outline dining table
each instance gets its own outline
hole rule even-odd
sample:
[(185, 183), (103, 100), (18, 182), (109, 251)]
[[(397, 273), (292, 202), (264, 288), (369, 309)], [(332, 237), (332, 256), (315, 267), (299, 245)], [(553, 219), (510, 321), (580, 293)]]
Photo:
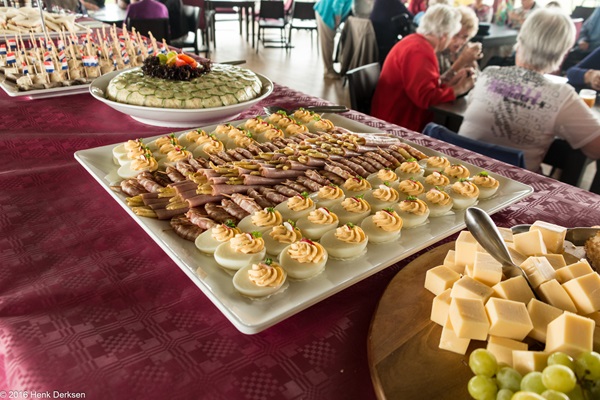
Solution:
[[(255, 32), (256, 0), (205, 0), (205, 2), (207, 9), (216, 12), (214, 13), (219, 13), (219, 9), (229, 10), (235, 7), (240, 8), (239, 12), (244, 11), (246, 22), (246, 35), (247, 39), (250, 38), (252, 48), (255, 44)], [(214, 37), (217, 33), (213, 30)], [(216, 44), (216, 37), (213, 38)], [(241, 26), (240, 28), (240, 35), (241, 33)]]
[(105, 6), (97, 10), (92, 11), (88, 11), (88, 16), (96, 20), (110, 25), (115, 24), (118, 26), (122, 25), (125, 21), (126, 15), (126, 10), (121, 8), (115, 3), (106, 3)]
[[(368, 364), (367, 343), (372, 316), (388, 284), (406, 264), (440, 245), (456, 239), (455, 233), (328, 297), (258, 333), (250, 335), (239, 332), (163, 250), (132, 219), (74, 158), (75, 152), (137, 138), (162, 135), (182, 129), (144, 125), (98, 101), (87, 93), (40, 99), (12, 98), (1, 92), (0, 101), (0, 267), (0, 398), (31, 398), (45, 394), (73, 398), (100, 399), (377, 399)], [(567, 184), (494, 160), (352, 110), (342, 116), (448, 155), (532, 187), (533, 193), (491, 215), (496, 224), (503, 227), (543, 220), (568, 227), (600, 225), (600, 196)], [(239, 120), (262, 114), (265, 105), (289, 107), (330, 104), (324, 100), (275, 83), (272, 94), (240, 115)], [(398, 325), (411, 322), (398, 319)]]

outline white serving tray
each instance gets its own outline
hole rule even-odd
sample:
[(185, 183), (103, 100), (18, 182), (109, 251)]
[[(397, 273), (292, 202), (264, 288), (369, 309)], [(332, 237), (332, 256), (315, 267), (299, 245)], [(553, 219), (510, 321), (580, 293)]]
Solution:
[(2, 88), (8, 96), (13, 97), (35, 99), (66, 96), (77, 94), (88, 93), (89, 91), (90, 84), (85, 84), (69, 86), (65, 86), (47, 89), (41, 89), (25, 91), (20, 91), (16, 84), (1, 77), (0, 79), (5, 79), (0, 84), (0, 88)]
[[(255, 334), (366, 278), (399, 261), (465, 228), (463, 216), (464, 211), (442, 217), (430, 218), (430, 223), (408, 230), (403, 230), (400, 240), (387, 244), (369, 244), (367, 254), (351, 261), (329, 260), (323, 273), (307, 281), (289, 281), (289, 287), (283, 292), (261, 300), (252, 300), (241, 295), (233, 287), (231, 274), (218, 266), (213, 257), (204, 255), (198, 251), (193, 243), (180, 238), (170, 229), (169, 222), (140, 217), (134, 214), (125, 203), (125, 197), (111, 189), (116, 170), (112, 160), (112, 149), (116, 144), (75, 152), (75, 158), (173, 260), (238, 330), (246, 334)], [(500, 181), (500, 188), (493, 198), (480, 201), (476, 206), (492, 214), (520, 200), (533, 192), (532, 187), (494, 173), (489, 174)], [(329, 119), (336, 125), (358, 132), (380, 132), (373, 128), (334, 114), (325, 114), (325, 118)], [(448, 156), (451, 162), (460, 163), (468, 167), (473, 175), (480, 172), (480, 168)], [(408, 142), (428, 155), (444, 155), (439, 152)], [(214, 125), (203, 129), (209, 132), (214, 129)]]

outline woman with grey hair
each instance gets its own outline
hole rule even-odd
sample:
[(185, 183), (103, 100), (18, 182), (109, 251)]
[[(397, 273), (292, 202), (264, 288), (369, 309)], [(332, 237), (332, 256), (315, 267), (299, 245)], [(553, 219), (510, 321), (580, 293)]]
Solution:
[(474, 72), (472, 68), (466, 68), (458, 72), (452, 80), (445, 84), (441, 84), (436, 52), (446, 49), (452, 38), (461, 28), (461, 15), (455, 8), (445, 5), (435, 5), (427, 10), (416, 33), (406, 36), (392, 48), (385, 61), (372, 101), (371, 115), (413, 130), (419, 131), (434, 118), (429, 108), (440, 103), (452, 101), (457, 97), (467, 92), (474, 85)]
[(459, 134), (478, 140), (524, 150), (526, 168), (540, 173), (543, 158), (556, 137), (564, 138), (573, 149), (579, 149), (589, 158), (596, 159), (600, 158), (600, 119), (587, 106), (570, 85), (555, 83), (543, 75), (556, 70), (575, 41), (575, 27), (570, 18), (560, 10), (552, 8), (542, 8), (529, 15), (522, 26), (517, 39), (516, 52), (516, 65), (509, 67), (489, 66), (481, 73), (475, 86), (467, 98), (468, 105)]

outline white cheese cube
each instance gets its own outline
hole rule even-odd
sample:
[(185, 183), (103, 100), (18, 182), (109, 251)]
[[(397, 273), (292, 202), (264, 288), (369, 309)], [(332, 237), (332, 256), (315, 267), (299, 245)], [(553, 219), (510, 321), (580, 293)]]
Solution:
[(442, 265), (429, 269), (426, 273), (425, 284), (425, 288), (436, 296), (443, 292), (447, 289), (451, 288), (456, 281), (460, 279), (460, 275), (453, 270), (443, 265)]
[(548, 324), (562, 314), (563, 310), (560, 309), (533, 298), (527, 305), (527, 310), (533, 325), (533, 327), (528, 336), (543, 343), (546, 343), (546, 333)]
[(440, 340), (439, 348), (450, 351), (460, 354), (465, 354), (468, 347), (470, 343), (470, 339), (463, 338), (459, 338), (456, 334), (453, 328), (451, 321), (448, 319), (443, 328)]
[(478, 340), (485, 340), (488, 334), (489, 328), (489, 322), (482, 299), (462, 298), (452, 298), (449, 310), (449, 319), (451, 320), (454, 331), (457, 337), (462, 338)]
[(472, 278), (491, 287), (492, 286), (500, 282), (502, 278), (502, 265), (497, 261), (488, 253), (477, 252), (476, 255), (474, 264), (472, 268)]
[(531, 226), (530, 230), (538, 230), (541, 232), (544, 243), (549, 253), (563, 253), (564, 243), (565, 237), (567, 232), (567, 228), (561, 226), (546, 222), (540, 221), (535, 221)]
[(555, 270), (545, 257), (539, 257), (529, 256), (520, 266), (528, 277), (530, 282), (534, 289), (536, 289), (543, 283), (556, 278), (556, 274)]
[(502, 239), (506, 242), (513, 242), (513, 233), (511, 229), (510, 228), (498, 227), (498, 229), (501, 235)]
[(460, 274), (463, 274), (464, 270), (464, 265), (457, 265), (455, 262), (455, 250), (449, 250), (443, 262), (443, 266), (444, 265)]
[(566, 291), (555, 278), (540, 285), (537, 290), (538, 293), (543, 300), (547, 303), (562, 310), (576, 313), (577, 309), (573, 301)]
[(580, 261), (556, 270), (556, 279), (562, 284), (574, 278), (586, 275), (594, 272), (594, 271), (588, 261), (582, 258)]
[(547, 361), (550, 354), (545, 352), (540, 351), (518, 350), (513, 350), (512, 355), (513, 364), (513, 368), (517, 370), (523, 376), (530, 372), (537, 371), (541, 372), (547, 365)]
[(430, 319), (434, 322), (442, 326), (445, 324), (448, 318), (449, 309), (451, 301), (451, 297), (450, 295), (451, 289), (447, 289), (433, 299)]
[(594, 321), (588, 318), (569, 312), (565, 312), (548, 324), (545, 351), (550, 353), (559, 351), (564, 352), (573, 357), (577, 357), (583, 352), (592, 351), (595, 325)]
[(525, 343), (517, 341), (512, 339), (492, 336), (489, 336), (486, 348), (489, 351), (494, 355), (499, 363), (505, 363), (512, 367), (513, 365), (513, 360), (512, 356), (513, 350), (528, 350), (528, 345)]
[(485, 305), (485, 307), (490, 323), (489, 334), (493, 336), (504, 337), (521, 341), (525, 338), (532, 329), (533, 325), (525, 304), (521, 302), (491, 297)]
[(592, 273), (572, 279), (562, 285), (574, 303), (577, 309), (580, 314), (589, 314), (594, 312), (600, 310), (600, 275), (593, 271)]
[(548, 252), (545, 244), (543, 240), (542, 233), (538, 230), (529, 230), (531, 231), (513, 235), (515, 250), (522, 254), (526, 256), (533, 256), (545, 254)]
[(493, 293), (493, 289), (479, 282), (468, 276), (462, 276), (459, 280), (455, 282), (452, 288), (451, 296), (454, 298), (465, 298), (480, 299), (485, 303)]
[(492, 287), (495, 296), (510, 300), (522, 302), (526, 304), (535, 296), (528, 284), (526, 280), (523, 276), (517, 276), (500, 282)]
[(473, 265), (475, 260), (475, 255), (479, 248), (484, 251), (478, 243), (470, 232), (466, 231), (461, 231), (456, 241), (455, 248), (455, 263), (457, 266), (464, 267), (468, 265)]
[(563, 255), (561, 254), (544, 254), (543, 257), (545, 257), (555, 270), (557, 270), (561, 268), (566, 266), (567, 264)]

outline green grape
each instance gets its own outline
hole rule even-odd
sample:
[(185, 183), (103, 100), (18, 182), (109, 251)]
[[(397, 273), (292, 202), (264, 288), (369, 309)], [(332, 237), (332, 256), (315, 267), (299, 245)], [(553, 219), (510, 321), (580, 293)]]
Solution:
[(513, 395), (511, 400), (547, 400), (539, 394), (534, 392), (524, 391), (520, 391), (518, 392), (517, 392)]
[(519, 391), (522, 378), (522, 375), (516, 370), (510, 367), (504, 367), (499, 370), (496, 375), (497, 384), (500, 389), (508, 389), (514, 392)]
[(575, 363), (575, 372), (578, 378), (582, 379), (593, 380), (600, 380), (600, 354), (593, 352), (583, 352), (576, 358)]
[(571, 369), (574, 370), (575, 366), (573, 358), (566, 354), (567, 353), (560, 352), (557, 352), (553, 353), (549, 356), (547, 361), (547, 365), (562, 365), (566, 366)]
[(522, 391), (533, 392), (539, 394), (543, 393), (547, 389), (543, 383), (542, 378), (542, 373), (537, 371), (533, 371), (525, 375), (521, 381), (520, 387)]
[(496, 399), (497, 400), (511, 400), (514, 393), (514, 392), (508, 389), (501, 389), (497, 392)]
[(589, 392), (591, 396), (591, 399), (600, 399), (600, 380), (595, 380), (589, 387)]
[(496, 373), (498, 365), (495, 356), (489, 351), (482, 348), (474, 350), (470, 355), (469, 360), (469, 366), (475, 375), (482, 375), (488, 377), (492, 377)]
[(567, 367), (568, 366), (556, 364), (558, 365), (548, 365), (542, 372), (542, 381), (545, 386), (550, 389), (565, 393), (572, 391), (575, 387), (577, 381), (574, 371)]
[(468, 385), (468, 391), (472, 398), (476, 400), (496, 400), (497, 388), (495, 381), (491, 378), (486, 376), (480, 375), (475, 375), (469, 380)]
[(570, 400), (586, 400), (586, 396), (585, 396), (581, 387), (578, 383), (575, 388), (567, 394)]
[(547, 390), (540, 395), (547, 400), (569, 400), (569, 397), (564, 393), (554, 390)]

